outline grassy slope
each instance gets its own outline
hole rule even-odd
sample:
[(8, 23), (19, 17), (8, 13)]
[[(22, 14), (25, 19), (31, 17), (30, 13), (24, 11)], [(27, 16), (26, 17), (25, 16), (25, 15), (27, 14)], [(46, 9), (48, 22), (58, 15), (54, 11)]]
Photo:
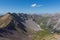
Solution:
[(51, 35), (50, 34), (49, 30), (45, 28), (45, 24), (41, 25), (40, 23), (43, 22), (47, 23), (46, 22), (48, 18), (47, 16), (46, 18), (44, 17), (42, 18), (41, 18), (35, 21), (40, 25), (40, 26), (43, 30), (44, 31), (39, 31), (35, 34), (33, 36), (32, 40), (44, 40), (44, 37)]
[(35, 37), (31, 39), (35, 40), (41, 40), (45, 37), (51, 34), (49, 32), (48, 30), (43, 30), (45, 31), (41, 31), (37, 32), (33, 37)]

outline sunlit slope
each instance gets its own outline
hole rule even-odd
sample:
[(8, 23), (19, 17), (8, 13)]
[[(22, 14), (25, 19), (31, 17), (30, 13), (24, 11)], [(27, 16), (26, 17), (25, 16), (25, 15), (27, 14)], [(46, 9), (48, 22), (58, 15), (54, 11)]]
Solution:
[(40, 40), (60, 40), (60, 35), (55, 33), (56, 34), (52, 34), (48, 36), (47, 36)]
[(7, 14), (3, 16), (0, 18), (0, 28), (2, 28), (6, 27), (9, 23), (11, 21), (12, 17), (10, 14)]

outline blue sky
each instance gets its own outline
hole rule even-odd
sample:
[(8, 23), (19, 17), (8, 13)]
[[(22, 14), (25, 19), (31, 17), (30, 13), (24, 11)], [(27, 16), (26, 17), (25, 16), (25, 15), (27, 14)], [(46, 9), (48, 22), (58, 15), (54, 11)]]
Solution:
[(27, 13), (39, 13), (37, 14), (41, 13), (39, 14), (44, 13), (55, 13), (60, 12), (60, 0), (0, 0), (0, 14), (8, 12), (13, 12), (20, 13), (18, 12), (22, 13), (20, 12)]

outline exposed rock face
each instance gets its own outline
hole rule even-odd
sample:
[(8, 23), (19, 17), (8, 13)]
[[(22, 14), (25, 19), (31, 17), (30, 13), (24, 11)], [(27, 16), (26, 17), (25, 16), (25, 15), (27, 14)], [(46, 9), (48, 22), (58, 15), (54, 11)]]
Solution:
[(2, 37), (2, 39), (0, 40), (6, 40), (4, 39), (9, 40), (31, 40), (31, 39), (30, 35), (35, 32), (40, 30), (41, 29), (33, 20), (27, 19), (30, 18), (26, 15), (28, 14), (16, 14), (14, 13), (12, 14), (9, 13), (5, 15), (0, 18), (0, 37)]
[[(28, 19), (30, 20), (26, 20), (26, 27), (32, 29), (32, 30), (37, 31), (42, 30), (38, 24), (37, 24), (33, 21), (31, 20), (33, 19)], [(30, 27), (28, 27), (28, 26), (29, 26)]]

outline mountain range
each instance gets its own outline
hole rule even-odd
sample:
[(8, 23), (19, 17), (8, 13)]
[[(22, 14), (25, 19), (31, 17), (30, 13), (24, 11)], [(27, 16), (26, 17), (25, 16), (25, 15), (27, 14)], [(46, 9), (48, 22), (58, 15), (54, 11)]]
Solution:
[(31, 15), (26, 14), (22, 14), (18, 13), (20, 14), (12, 13), (7, 13), (7, 14), (0, 16), (0, 40), (31, 40), (32, 36), (32, 34), (40, 30), (42, 30), (38, 24), (34, 21), (33, 22), (33, 17), (32, 19)]

